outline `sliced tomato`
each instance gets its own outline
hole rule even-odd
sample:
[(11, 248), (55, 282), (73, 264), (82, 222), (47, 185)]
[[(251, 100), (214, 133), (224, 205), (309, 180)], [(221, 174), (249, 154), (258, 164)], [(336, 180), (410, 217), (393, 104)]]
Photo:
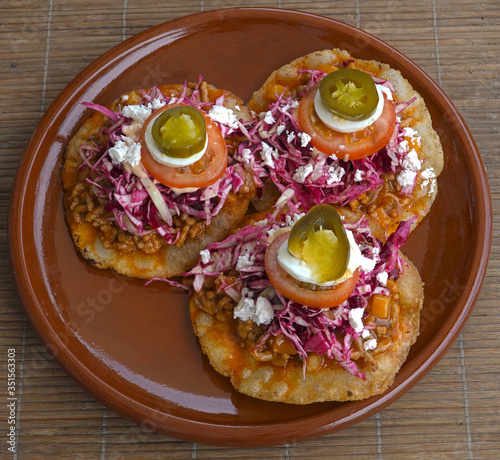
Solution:
[(303, 97), (298, 108), (298, 122), (301, 129), (311, 136), (311, 144), (322, 152), (328, 155), (335, 154), (338, 158), (351, 160), (360, 159), (373, 154), (380, 150), (388, 143), (394, 132), (396, 121), (396, 113), (394, 104), (385, 97), (384, 109), (380, 117), (371, 125), (363, 130), (352, 133), (341, 133), (333, 130), (324, 124), (316, 113), (314, 106), (314, 100), (319, 84), (310, 89)]
[(265, 258), (265, 264), (266, 272), (273, 286), (284, 296), (293, 301), (305, 306), (316, 308), (330, 308), (339, 305), (347, 299), (354, 289), (359, 278), (359, 269), (356, 269), (352, 277), (332, 289), (318, 290), (316, 291), (301, 287), (297, 284), (293, 277), (288, 274), (279, 264), (277, 259), (278, 251), (281, 246), (289, 236), (289, 232), (281, 235), (274, 240), (266, 251)]
[(205, 119), (208, 139), (208, 143), (206, 151), (202, 158), (189, 166), (181, 167), (172, 167), (161, 164), (154, 159), (147, 148), (144, 136), (147, 125), (158, 115), (166, 110), (179, 104), (170, 104), (159, 109), (152, 114), (144, 124), (141, 132), (140, 139), (142, 147), (141, 152), (141, 159), (144, 166), (154, 179), (167, 186), (180, 189), (187, 188), (199, 188), (206, 187), (216, 182), (224, 173), (227, 167), (228, 155), (226, 143), (218, 127), (204, 112), (200, 111)]

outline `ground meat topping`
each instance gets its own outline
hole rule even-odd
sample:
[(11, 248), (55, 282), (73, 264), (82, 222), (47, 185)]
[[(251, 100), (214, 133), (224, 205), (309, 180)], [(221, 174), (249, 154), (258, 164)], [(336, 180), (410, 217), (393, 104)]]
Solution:
[[(139, 250), (148, 254), (153, 254), (160, 250), (168, 242), (152, 228), (145, 228), (145, 232), (140, 236), (131, 234), (122, 229), (113, 219), (112, 213), (106, 211), (105, 201), (96, 197), (91, 184), (84, 182), (77, 182), (67, 197), (68, 203), (68, 208), (71, 212), (71, 217), (74, 222), (79, 223), (87, 222), (99, 229), (99, 234), (105, 248), (118, 250), (124, 253)], [(179, 235), (175, 245), (179, 247), (189, 238), (193, 239), (199, 236), (205, 229), (205, 220), (191, 216), (183, 212), (178, 216), (173, 217), (172, 229), (178, 231)], [(243, 185), (236, 194), (231, 192), (226, 201), (226, 205), (230, 206), (236, 203), (239, 196), (244, 196), (251, 193), (250, 187)]]
[[(120, 228), (117, 223), (112, 220), (112, 214), (106, 211), (105, 205), (101, 204), (95, 195), (92, 186), (86, 182), (77, 182), (67, 197), (72, 215), (72, 220), (77, 223), (87, 222), (99, 230), (99, 236), (106, 249), (114, 249), (126, 253), (138, 250), (148, 254), (155, 253), (168, 243), (153, 228), (146, 228), (142, 236), (133, 235)], [(185, 212), (173, 219), (173, 229), (179, 231), (179, 237), (176, 243), (177, 247), (182, 245), (188, 236), (194, 238), (202, 232), (205, 226), (203, 220), (188, 216)]]
[[(199, 238), (206, 228), (206, 219), (212, 218), (223, 208), (230, 208), (254, 193), (254, 189), (237, 181), (248, 180), (243, 175), (241, 165), (228, 163), (228, 174), (221, 179), (219, 190), (215, 183), (210, 190), (201, 189), (190, 196), (177, 194), (158, 183), (158, 190), (165, 200), (166, 207), (172, 214), (171, 218), (165, 209), (156, 209), (157, 196), (151, 196), (150, 190), (137, 175), (108, 156), (108, 151), (131, 121), (120, 113), (122, 106), (142, 103), (149, 107), (152, 101), (178, 97), (180, 92), (184, 91), (183, 96), (205, 106), (227, 93), (213, 88), (202, 80), (197, 84), (189, 84), (183, 88), (177, 85), (152, 88), (148, 93), (133, 91), (101, 111), (97, 105), (95, 115), (99, 129), (93, 132), (78, 146), (80, 158), (75, 160), (71, 179), (66, 175), (67, 182), (65, 199), (68, 221), (80, 224), (86, 223), (96, 228), (105, 248), (125, 253), (139, 251), (148, 254), (154, 254), (167, 244), (183, 245), (186, 240)], [(239, 138), (235, 135), (225, 138), (230, 153), (234, 151)], [(134, 200), (133, 193), (138, 190), (137, 206), (128, 211), (127, 200)], [(149, 197), (143, 198), (145, 189), (149, 192)], [(228, 194), (228, 186), (234, 187)]]
[[(269, 362), (276, 366), (282, 367), (286, 366), (289, 360), (298, 360), (297, 350), (293, 346), (288, 338), (281, 334), (268, 336), (263, 342), (265, 332), (262, 326), (258, 326), (251, 320), (234, 319), (233, 311), (237, 303), (227, 295), (218, 289), (223, 282), (230, 284), (237, 282), (237, 277), (230, 274), (227, 276), (221, 275), (210, 285), (204, 287), (198, 292), (194, 293), (194, 304), (197, 308), (214, 317), (218, 322), (220, 328), (231, 330), (232, 335), (239, 338), (241, 344), (256, 361)], [(371, 366), (374, 371), (378, 367), (375, 357), (384, 353), (398, 336), (399, 307), (398, 302), (399, 297), (397, 285), (394, 281), (389, 281), (388, 286), (391, 292), (389, 314), (387, 318), (380, 318), (373, 315), (369, 307), (366, 308), (369, 314), (363, 321), (365, 325), (370, 331), (370, 338), (377, 339), (377, 347), (373, 350), (365, 350), (363, 338), (359, 336), (353, 340), (351, 360), (358, 362), (362, 366)], [(308, 372), (314, 372), (335, 362), (315, 353), (308, 353), (306, 368)]]

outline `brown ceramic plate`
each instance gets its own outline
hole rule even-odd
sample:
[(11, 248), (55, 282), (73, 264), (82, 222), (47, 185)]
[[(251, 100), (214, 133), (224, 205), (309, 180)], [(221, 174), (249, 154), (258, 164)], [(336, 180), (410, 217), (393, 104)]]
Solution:
[[(40, 339), (53, 353), (60, 365), (87, 391), (111, 409), (148, 428), (183, 439), (219, 445), (256, 446), (289, 443), (333, 432), (375, 413), (410, 389), (433, 367), (456, 338), (470, 314), (482, 284), (491, 240), (491, 204), (485, 173), (477, 148), (464, 122), (448, 98), (422, 70), (387, 44), (353, 27), (315, 15), (275, 9), (250, 8), (213, 11), (177, 19), (144, 32), (115, 47), (83, 71), (57, 98), (39, 124), (22, 159), (12, 197), (10, 216), (10, 246), (13, 271), (25, 310)], [(154, 283), (146, 287), (140, 282), (95, 269), (77, 256), (63, 217), (60, 169), (64, 146), (90, 112), (78, 103), (89, 100), (105, 105), (126, 91), (162, 83), (197, 79), (200, 72), (211, 84), (231, 90), (247, 101), (272, 70), (307, 52), (334, 47), (345, 48), (357, 57), (378, 59), (400, 69), (425, 99), (443, 143), (446, 162), (440, 181), (440, 194), (430, 214), (408, 240), (406, 251), (419, 269), (426, 286), (421, 335), (391, 389), (383, 395), (359, 402), (315, 404), (303, 407), (259, 401), (236, 393), (227, 379), (214, 372), (202, 354), (189, 324), (186, 295), (170, 290), (165, 283)]]

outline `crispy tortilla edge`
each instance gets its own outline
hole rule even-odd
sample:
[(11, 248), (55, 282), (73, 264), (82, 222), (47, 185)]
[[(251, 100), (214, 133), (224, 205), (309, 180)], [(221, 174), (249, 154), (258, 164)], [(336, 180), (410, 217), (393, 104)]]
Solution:
[(423, 284), (417, 269), (406, 256), (402, 255), (404, 261), (408, 264), (397, 282), (400, 295), (399, 304), (401, 313), (399, 325), (401, 332), (401, 340), (376, 359), (378, 367), (376, 371), (365, 369), (366, 380), (354, 376), (339, 367), (322, 369), (303, 378), (303, 367), (296, 365), (281, 368), (268, 363), (255, 361), (241, 344), (236, 335), (227, 331), (227, 325), (222, 324), (213, 316), (199, 309), (190, 298), (189, 306), (193, 329), (199, 340), (202, 351), (208, 358), (213, 368), (222, 375), (229, 377), (236, 390), (249, 396), (268, 401), (302, 405), (318, 402), (335, 401), (351, 401), (365, 399), (385, 392), (393, 383), (396, 375), (407, 358), (410, 348), (415, 342), (419, 334), (420, 313), (423, 303)]

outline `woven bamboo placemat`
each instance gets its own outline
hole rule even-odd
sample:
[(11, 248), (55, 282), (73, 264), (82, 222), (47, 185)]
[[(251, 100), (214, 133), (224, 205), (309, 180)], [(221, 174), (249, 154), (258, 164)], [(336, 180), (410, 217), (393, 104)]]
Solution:
[[(0, 424), (2, 436), (0, 458), (41, 459), (120, 459), (249, 458), (310, 459), (348, 457), (390, 459), (405, 458), (500, 458), (500, 308), (500, 162), (498, 153), (500, 117), (500, 5), (497, 1), (451, 0), (391, 1), (387, 0), (314, 2), (284, 1), (250, 3), (239, 1), (177, 1), (123, 0), (112, 2), (89, 0), (1, 0), (0, 5), (0, 249), (1, 256), (0, 275)], [(437, 81), (459, 109), (475, 138), (488, 172), (493, 201), (494, 231), (490, 264), (480, 297), (469, 321), (459, 338), (435, 369), (412, 390), (385, 410), (348, 429), (318, 439), (287, 446), (256, 449), (228, 449), (188, 443), (151, 432), (147, 426), (138, 426), (111, 412), (85, 393), (61, 370), (38, 340), (26, 319), (15, 289), (8, 261), (7, 218), (10, 193), (17, 165), (29, 137), (47, 107), (74, 76), (99, 56), (124, 39), (156, 24), (192, 13), (230, 6), (260, 6), (295, 9), (331, 17), (364, 29), (392, 45), (419, 65)], [(18, 402), (14, 417), (16, 430), (15, 453), (8, 450), (10, 411), (6, 408), (8, 349), (16, 349)]]

